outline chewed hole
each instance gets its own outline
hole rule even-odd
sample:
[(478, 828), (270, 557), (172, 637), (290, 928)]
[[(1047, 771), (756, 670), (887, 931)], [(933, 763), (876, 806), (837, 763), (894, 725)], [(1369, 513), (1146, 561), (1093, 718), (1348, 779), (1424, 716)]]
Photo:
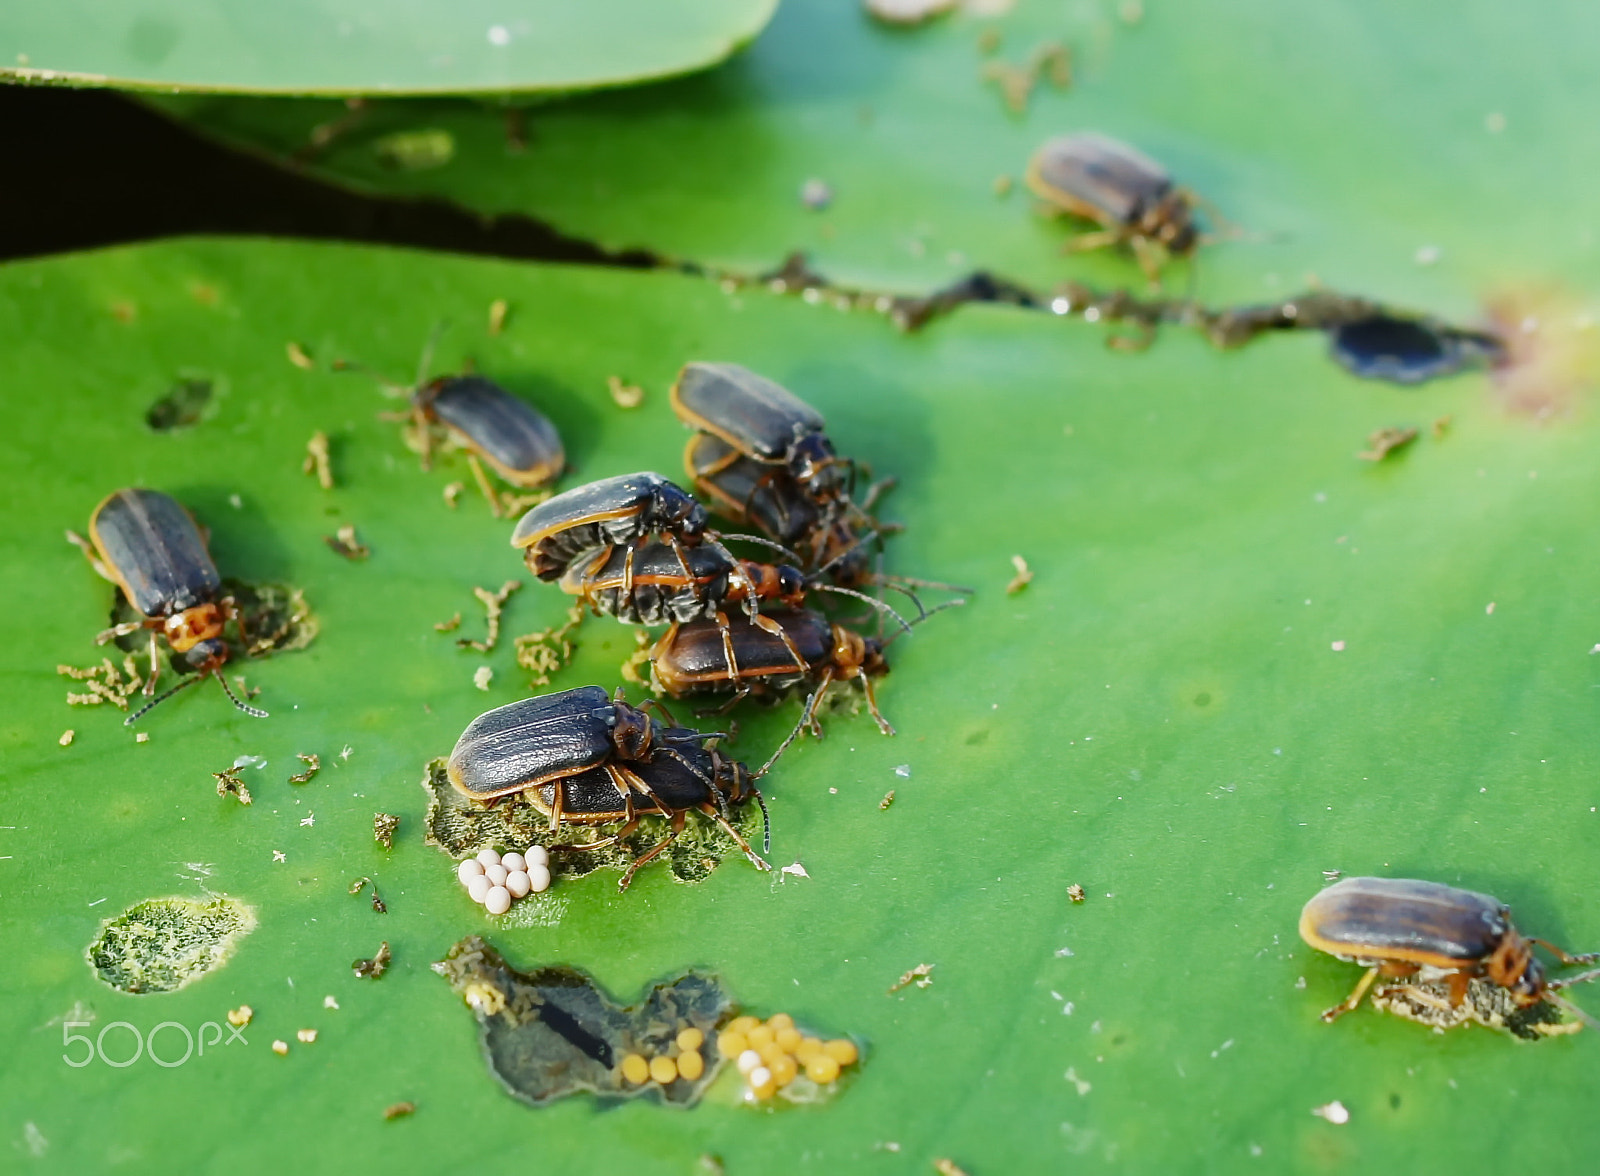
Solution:
[(221, 896), (205, 902), (173, 897), (145, 900), (107, 922), (86, 955), (99, 980), (121, 991), (137, 994), (176, 991), (226, 963), (240, 939), (257, 925), (254, 910), (242, 902)]

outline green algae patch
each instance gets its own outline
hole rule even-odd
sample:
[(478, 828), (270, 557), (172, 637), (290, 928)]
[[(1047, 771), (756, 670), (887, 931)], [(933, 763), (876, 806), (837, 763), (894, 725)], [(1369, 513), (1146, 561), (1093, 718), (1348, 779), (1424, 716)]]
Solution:
[(115, 989), (134, 994), (176, 991), (225, 964), (240, 939), (257, 925), (254, 909), (232, 898), (218, 897), (207, 902), (171, 897), (145, 900), (107, 922), (86, 955), (98, 978)]

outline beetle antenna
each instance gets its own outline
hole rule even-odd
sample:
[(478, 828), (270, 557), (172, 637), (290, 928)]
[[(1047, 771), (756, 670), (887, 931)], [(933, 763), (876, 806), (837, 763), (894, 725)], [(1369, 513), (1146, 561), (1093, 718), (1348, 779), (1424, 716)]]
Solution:
[(807, 698), (799, 721), (763, 766), (751, 779), (756, 780), (763, 778), (800, 734), (811, 715), (817, 696), (815, 692)]
[[(894, 620), (907, 635), (911, 632), (911, 625), (895, 610), (884, 602), (861, 592), (836, 586), (818, 584), (812, 586), (814, 590), (844, 595), (862, 600)], [(922, 605), (917, 601), (920, 611)]]
[(656, 755), (665, 754), (678, 760), (692, 774), (702, 782), (713, 792), (717, 791), (713, 780), (693, 764), (684, 755), (673, 748), (657, 746)]
[[(962, 606), (968, 602), (962, 596), (939, 603), (933, 608), (925, 611), (914, 620), (911, 625), (920, 624), (938, 613), (950, 608)], [(884, 643), (885, 647), (904, 634), (897, 633), (890, 636)]]
[(158, 696), (127, 717), (124, 721), (124, 726), (132, 726), (136, 721), (153, 708), (179, 692), (203, 680), (207, 675), (198, 675), (183, 680)]
[(797, 565), (802, 562), (798, 554), (787, 547), (774, 541), (762, 537), (740, 533), (720, 533), (719, 538), (723, 540), (735, 540), (760, 545), (776, 551), (788, 558), (793, 564)]
[(752, 787), (751, 794), (758, 804), (763, 816), (763, 854), (770, 854), (770, 817), (762, 794), (759, 789)]
[(414, 388), (421, 388), (426, 380), (427, 373), (431, 366), (436, 347), (443, 332), (448, 325), (448, 319), (441, 319), (436, 321), (431, 329), (420, 356)]
[(1580, 983), (1590, 982), (1600, 978), (1600, 968), (1573, 976), (1552, 980), (1546, 985), (1547, 989), (1558, 990), (1567, 988)]
[(240, 711), (253, 717), (262, 718), (270, 717), (268, 712), (246, 704), (238, 698), (228, 686), (225, 679), (220, 671), (213, 671), (214, 675), (229, 699)]

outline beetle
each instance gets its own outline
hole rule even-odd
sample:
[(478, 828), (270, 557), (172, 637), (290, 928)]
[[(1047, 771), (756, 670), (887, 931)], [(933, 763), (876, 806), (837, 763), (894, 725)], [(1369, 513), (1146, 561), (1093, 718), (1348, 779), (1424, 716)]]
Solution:
[[(729, 363), (692, 362), (685, 365), (671, 389), (670, 400), (676, 415), (692, 428), (721, 439), (731, 450), (720, 459), (726, 464), (740, 455), (757, 463), (786, 470), (813, 499), (823, 503), (845, 495), (854, 472), (853, 464), (839, 457), (824, 430), (826, 421), (815, 409), (778, 384), (740, 365)], [(719, 472), (715, 464), (701, 471), (708, 475)]]
[(871, 679), (889, 670), (882, 651), (892, 639), (865, 638), (813, 609), (766, 612), (761, 618), (780, 632), (745, 622), (730, 624), (724, 617), (673, 625), (651, 651), (652, 687), (670, 696), (731, 693), (732, 697), (718, 710), (726, 711), (749, 694), (773, 699), (801, 684), (811, 689), (798, 722), (780, 747), (780, 755), (803, 729), (822, 736), (816, 715), (818, 705), (834, 682), (854, 678), (862, 683), (869, 709), (883, 735), (896, 733), (878, 709)]
[(634, 548), (599, 547), (575, 558), (559, 581), (563, 591), (583, 599), (597, 614), (614, 616), (625, 623), (651, 625), (715, 618), (727, 603), (767, 602), (798, 609), (803, 603), (808, 590), (848, 596), (864, 601), (906, 628), (906, 622), (888, 605), (864, 593), (820, 583), (789, 565), (764, 564), (749, 560), (731, 560), (722, 549), (703, 544), (680, 552), (655, 540)]
[[(653, 533), (661, 536), (676, 557), (685, 579), (694, 580), (686, 551), (703, 543), (720, 553), (736, 578), (742, 577), (741, 564), (722, 544), (722, 538), (736, 539), (772, 547), (791, 558), (796, 558), (785, 547), (753, 535), (722, 535), (708, 528), (706, 510), (682, 489), (657, 473), (643, 472), (595, 481), (560, 494), (530, 509), (515, 526), (511, 545), (523, 550), (526, 563), (540, 580), (559, 581), (578, 557), (597, 549), (624, 548), (624, 582), (631, 585), (635, 555)], [(754, 597), (748, 596), (746, 610), (754, 612)]]
[(587, 686), (520, 700), (481, 714), (467, 726), (447, 762), (447, 773), (454, 787), (470, 798), (486, 801), (527, 790), (549, 780), (598, 766), (613, 755), (635, 762), (654, 757), (659, 732), (652, 716), (595, 686)]
[(181, 505), (163, 492), (131, 487), (111, 493), (93, 510), (89, 525), (91, 547), (76, 538), (96, 572), (119, 587), (127, 601), (144, 619), (115, 625), (97, 636), (98, 644), (144, 629), (150, 630), (151, 675), (145, 693), (153, 693), (158, 670), (156, 636), (158, 631), (198, 676), (183, 681), (147, 703), (124, 721), (130, 726), (152, 708), (180, 690), (209, 676), (215, 677), (236, 708), (254, 717), (267, 718), (267, 712), (246, 704), (233, 695), (220, 671), (230, 655), (222, 634), (227, 621), (237, 619), (233, 599), (221, 595), (221, 579), (198, 526)]
[(472, 374), (437, 378), (417, 389), (411, 402), (422, 442), (423, 468), (429, 468), (431, 453), (431, 425), (441, 425), (456, 443), (467, 450), (470, 467), (496, 518), (501, 514), (498, 500), (479, 463), (480, 456), (506, 482), (521, 489), (534, 489), (557, 478), (565, 467), (564, 447), (555, 426), (532, 406), (486, 378)]
[(1166, 169), (1129, 145), (1097, 133), (1081, 133), (1050, 138), (1035, 152), (1027, 168), (1026, 181), (1033, 193), (1060, 211), (1102, 225), (1102, 231), (1079, 236), (1067, 246), (1076, 251), (1127, 243), (1153, 286), (1158, 285), (1162, 254), (1180, 258), (1192, 253), (1201, 240), (1194, 218), (1195, 196), (1175, 184)]
[(456, 789), (483, 803), (519, 793), (550, 819), (550, 827), (625, 822), (615, 834), (603, 840), (551, 847), (558, 850), (583, 851), (613, 845), (633, 831), (642, 815), (661, 815), (671, 822), (668, 837), (634, 860), (618, 885), (625, 891), (637, 870), (669, 847), (683, 831), (687, 812), (698, 809), (718, 823), (760, 870), (770, 868), (729, 822), (729, 806), (753, 797), (764, 806), (754, 782), (769, 771), (776, 755), (757, 773), (705, 744), (722, 736), (677, 726), (657, 727), (648, 716), (594, 685), (523, 700), (485, 713), (468, 725), (447, 761), (447, 775)]
[(1572, 955), (1542, 939), (1523, 937), (1513, 924), (1507, 906), (1492, 896), (1427, 881), (1351, 876), (1317, 893), (1304, 907), (1299, 924), (1299, 935), (1313, 948), (1368, 967), (1348, 999), (1320, 1014), (1327, 1023), (1357, 1008), (1378, 976), (1447, 981), (1452, 1007), (1461, 1005), (1471, 980), (1478, 977), (1507, 989), (1519, 1007), (1549, 999), (1577, 1012), (1554, 992), (1589, 976), (1548, 980), (1543, 962), (1532, 953), (1535, 943), (1548, 949), (1564, 966), (1600, 961), (1600, 953)]

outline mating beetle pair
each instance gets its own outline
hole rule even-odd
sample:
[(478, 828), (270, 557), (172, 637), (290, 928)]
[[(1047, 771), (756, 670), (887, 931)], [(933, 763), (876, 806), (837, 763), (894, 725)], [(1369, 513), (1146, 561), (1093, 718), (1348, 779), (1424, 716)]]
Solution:
[(761, 796), (754, 783), (768, 772), (773, 760), (756, 773), (706, 744), (720, 737), (673, 725), (659, 726), (647, 714), (593, 685), (522, 700), (479, 715), (464, 731), (446, 763), (449, 780), (464, 795), (485, 803), (519, 793), (549, 818), (552, 832), (564, 825), (591, 825), (622, 821), (624, 826), (608, 839), (553, 847), (570, 852), (603, 848), (627, 836), (646, 814), (669, 818), (669, 836), (634, 860), (618, 885), (625, 891), (639, 868), (667, 849), (683, 831), (688, 811), (702, 811), (730, 835), (758, 869), (770, 868), (730, 823), (730, 806)]
[(1365, 965), (1367, 970), (1346, 1000), (1322, 1013), (1322, 1019), (1330, 1022), (1359, 1006), (1377, 978), (1443, 980), (1448, 984), (1450, 1005), (1460, 1006), (1474, 977), (1508, 989), (1514, 1003), (1525, 1008), (1544, 1000), (1562, 1006), (1592, 1025), (1591, 1019), (1557, 994), (1560, 989), (1599, 977), (1600, 972), (1559, 979), (1547, 978), (1544, 964), (1532, 953), (1535, 944), (1545, 947), (1565, 966), (1600, 961), (1600, 953), (1570, 954), (1544, 940), (1523, 936), (1512, 923), (1508, 907), (1492, 896), (1425, 881), (1352, 876), (1316, 894), (1304, 907), (1298, 927), (1302, 938), (1315, 949)]
[(685, 467), (696, 489), (722, 514), (740, 524), (752, 526), (779, 543), (801, 550), (807, 568), (824, 573), (841, 586), (859, 586), (871, 581), (870, 545), (883, 531), (867, 511), (890, 481), (873, 486), (860, 506), (852, 500), (856, 464), (836, 454), (820, 413), (778, 384), (737, 364), (696, 362), (685, 365), (671, 390), (671, 403), (677, 416), (695, 431), (685, 449)]
[(149, 629), (151, 670), (145, 692), (153, 695), (158, 672), (157, 632), (197, 675), (179, 683), (128, 716), (124, 725), (131, 725), (154, 706), (205, 677), (214, 677), (238, 710), (257, 718), (268, 714), (234, 697), (220, 670), (230, 656), (223, 635), (225, 624), (237, 616), (233, 600), (221, 594), (221, 579), (201, 532), (190, 515), (172, 498), (155, 490), (133, 488), (112, 492), (93, 512), (89, 526), (91, 546), (69, 532), (99, 574), (119, 587), (128, 602), (144, 619), (116, 625), (97, 636), (100, 644), (142, 629)]

